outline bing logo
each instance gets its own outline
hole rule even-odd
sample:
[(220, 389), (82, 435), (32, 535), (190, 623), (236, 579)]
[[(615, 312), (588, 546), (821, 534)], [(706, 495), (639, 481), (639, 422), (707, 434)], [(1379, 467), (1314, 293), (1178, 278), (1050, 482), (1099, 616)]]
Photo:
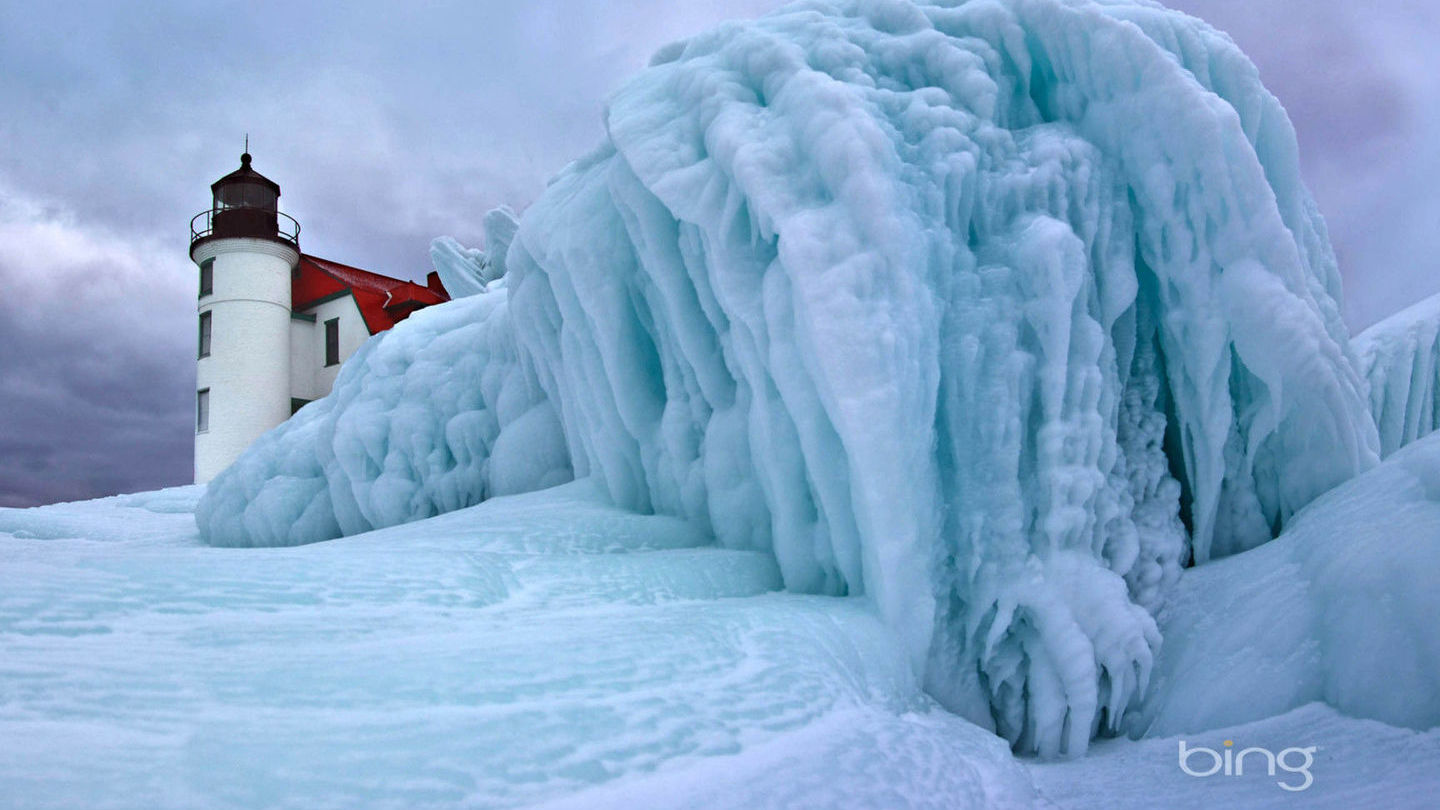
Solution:
[(1252, 771), (1262, 763), (1268, 775), (1274, 777), (1278, 769), (1299, 778), (1292, 783), (1287, 781), (1288, 777), (1279, 778), (1275, 783), (1283, 790), (1294, 792), (1307, 790), (1314, 782), (1310, 769), (1314, 762), (1316, 746), (1287, 748), (1276, 753), (1264, 748), (1252, 747), (1235, 752), (1233, 740), (1225, 740), (1221, 751), (1204, 747), (1188, 747), (1186, 741), (1180, 740), (1178, 744), (1178, 761), (1180, 769), (1189, 776), (1203, 778), (1217, 775), (1244, 776), (1248, 758)]

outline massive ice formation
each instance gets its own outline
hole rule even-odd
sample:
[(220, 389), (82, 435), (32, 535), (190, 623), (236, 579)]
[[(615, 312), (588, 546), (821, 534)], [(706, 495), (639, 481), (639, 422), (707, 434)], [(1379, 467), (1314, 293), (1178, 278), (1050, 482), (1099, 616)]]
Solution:
[(1436, 407), (1437, 390), (1440, 386), (1440, 295), (1418, 303), (1372, 326), (1355, 339), (1355, 348), (1361, 368), (1369, 383), (1371, 407), (1379, 432), (1382, 452), (1385, 456), (1440, 427), (1440, 413)]
[(727, 546), (771, 550), (789, 589), (867, 596), (901, 641), (933, 696), (1027, 751), (1077, 754), (1098, 731), (1115, 728), (1146, 687), (1159, 637), (1152, 615), (1187, 559), (1202, 562), (1265, 543), (1310, 499), (1376, 463), (1379, 445), (1338, 312), (1338, 273), (1319, 217), (1299, 178), (1292, 127), (1235, 44), (1198, 21), (1143, 2), (984, 0), (954, 5), (841, 1), (800, 3), (752, 23), (732, 24), (668, 48), (610, 101), (606, 143), (565, 170), (521, 220), (501, 288), (412, 317), (351, 361), (331, 399), (309, 406), (212, 484), (198, 515), (210, 543), (296, 543), (424, 516), (486, 496), (574, 476), (592, 478), (619, 506), (683, 516)]

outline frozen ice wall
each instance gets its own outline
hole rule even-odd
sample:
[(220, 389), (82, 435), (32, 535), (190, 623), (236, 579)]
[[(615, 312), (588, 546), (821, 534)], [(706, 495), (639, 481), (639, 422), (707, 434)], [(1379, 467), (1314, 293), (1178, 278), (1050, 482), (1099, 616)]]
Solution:
[(620, 502), (704, 522), (726, 545), (772, 547), (790, 587), (834, 593), (865, 592), (907, 642), (938, 698), (1030, 750), (1076, 752), (1143, 689), (1158, 636), (1148, 614), (1186, 556), (1202, 561), (1264, 543), (1308, 500), (1376, 462), (1377, 443), (1336, 308), (1336, 269), (1318, 217), (1298, 178), (1293, 134), (1280, 108), (1232, 42), (1195, 21), (1150, 6), (1036, 1), (935, 7), (903, 3), (811, 4), (675, 45), (611, 101), (608, 144), (570, 169), (525, 217), (509, 261), (516, 328), (565, 424), (579, 474), (597, 476)]
[[(1232, 41), (1195, 20), (1146, 3), (1049, 0), (985, 0), (949, 6), (896, 2), (805, 2), (668, 47), (609, 103), (606, 143), (565, 170), (526, 214), (504, 260), (506, 301), (473, 337), (424, 347), (432, 366), (415, 372), (389, 343), (430, 340), (418, 331), (465, 320), (452, 303), (373, 342), (331, 402), (313, 405), (213, 483), (199, 516), (211, 542), (296, 542), (427, 515), (487, 493), (483, 440), (459, 464), (428, 461), (470, 401), (490, 408), (499, 393), (461, 394), (482, 373), (521, 388), (532, 421), (512, 434), (539, 441), (546, 459), (508, 482), (590, 476), (619, 506), (686, 517), (726, 546), (771, 550), (789, 589), (866, 596), (900, 639), (933, 696), (1027, 751), (1078, 754), (1143, 694), (1160, 637), (1152, 616), (1188, 559), (1203, 562), (1265, 543), (1310, 499), (1376, 463), (1379, 443), (1337, 306), (1339, 276), (1319, 217), (1299, 178), (1294, 136), (1284, 112)], [(383, 354), (406, 387), (366, 383)], [(496, 456), (519, 417), (497, 413)], [(296, 474), (316, 495), (274, 480)]]
[(1355, 339), (1355, 347), (1361, 368), (1369, 383), (1372, 411), (1379, 430), (1382, 452), (1386, 456), (1440, 427), (1440, 414), (1436, 408), (1437, 389), (1440, 385), (1440, 323), (1440, 295), (1418, 303), (1370, 327)]

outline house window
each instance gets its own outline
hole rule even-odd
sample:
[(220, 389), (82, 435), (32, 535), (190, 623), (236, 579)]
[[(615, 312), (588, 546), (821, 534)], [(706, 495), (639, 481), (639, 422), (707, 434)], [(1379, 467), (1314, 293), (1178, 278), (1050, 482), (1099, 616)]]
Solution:
[(340, 363), (339, 350), (339, 318), (325, 321), (325, 366), (336, 365)]
[(211, 352), (212, 318), (212, 313), (209, 311), (200, 313), (199, 319), (199, 347), (198, 356), (202, 358), (210, 356)]
[(210, 258), (203, 261), (200, 265), (200, 283), (199, 296), (203, 297), (213, 293), (213, 273), (214, 259)]
[(203, 433), (208, 431), (209, 423), (209, 410), (210, 388), (198, 390), (197, 396), (196, 429), (197, 433)]

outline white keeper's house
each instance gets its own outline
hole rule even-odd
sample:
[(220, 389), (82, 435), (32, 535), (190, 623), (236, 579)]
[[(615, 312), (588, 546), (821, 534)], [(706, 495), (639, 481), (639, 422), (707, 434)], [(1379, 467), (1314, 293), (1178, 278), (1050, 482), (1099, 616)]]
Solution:
[(249, 152), (242, 155), (240, 168), (212, 184), (212, 206), (191, 220), (190, 256), (199, 268), (195, 482), (206, 483), (228, 466), (260, 435), (282, 423), (303, 405), (330, 392), (340, 367), (371, 335), (387, 330), (420, 308), (450, 300), (437, 274), (431, 271), (424, 286), (302, 253), (299, 242), (299, 223), (278, 210), (279, 186), (253, 169)]

